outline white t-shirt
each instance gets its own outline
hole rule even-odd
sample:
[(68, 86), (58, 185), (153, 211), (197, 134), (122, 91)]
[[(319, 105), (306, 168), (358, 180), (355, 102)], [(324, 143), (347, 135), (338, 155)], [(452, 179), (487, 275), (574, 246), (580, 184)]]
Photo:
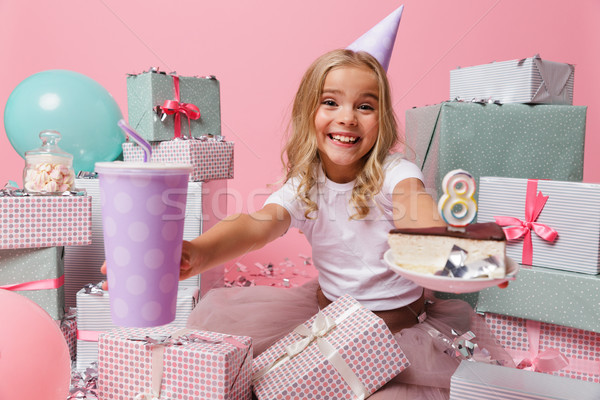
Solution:
[(391, 310), (410, 304), (421, 296), (422, 288), (389, 270), (383, 259), (383, 254), (389, 247), (387, 242), (388, 232), (394, 228), (392, 209), (392, 192), (397, 183), (408, 178), (416, 178), (423, 180), (422, 172), (415, 164), (403, 159), (398, 155), (389, 155), (384, 164), (385, 177), (381, 192), (375, 196), (375, 201), (380, 207), (373, 205), (368, 215), (363, 219), (349, 219), (356, 212), (350, 200), (354, 182), (340, 184), (329, 180), (320, 167), (317, 178), (317, 184), (311, 189), (311, 197), (318, 207), (316, 218), (308, 219), (304, 217), (304, 206), (297, 196), (297, 179), (291, 179), (269, 197), (264, 204), (279, 204), (287, 210), (291, 217), (291, 226), (302, 230), (312, 247), (312, 260), (319, 273), (319, 283), (324, 294), (331, 302), (345, 294), (350, 294), (364, 306), (373, 311)]

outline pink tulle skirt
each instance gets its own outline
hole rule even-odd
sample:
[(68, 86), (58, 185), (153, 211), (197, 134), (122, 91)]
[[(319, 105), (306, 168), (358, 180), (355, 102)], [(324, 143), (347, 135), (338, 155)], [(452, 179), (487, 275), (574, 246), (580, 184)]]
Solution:
[[(424, 322), (396, 333), (395, 337), (412, 365), (370, 397), (374, 400), (421, 399), (448, 399), (451, 377), (460, 362), (459, 358), (448, 354), (447, 339), (456, 338), (455, 332), (473, 332), (479, 349), (484, 349), (489, 358), (507, 366), (514, 366), (510, 357), (497, 342), (480, 316), (476, 315), (469, 304), (460, 300), (444, 300), (434, 299), (426, 293), (426, 297), (434, 302), (426, 305), (427, 318)], [(205, 296), (191, 313), (188, 322), (190, 328), (252, 337), (255, 357), (297, 326), (310, 318), (319, 311), (316, 294), (318, 284), (316, 279), (299, 287), (286, 288), (263, 286), (224, 288), (214, 289)]]

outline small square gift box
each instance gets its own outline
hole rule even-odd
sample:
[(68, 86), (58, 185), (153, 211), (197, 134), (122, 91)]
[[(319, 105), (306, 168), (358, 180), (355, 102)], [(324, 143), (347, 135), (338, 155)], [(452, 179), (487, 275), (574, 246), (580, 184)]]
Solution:
[[(436, 197), (441, 197), (443, 178), (448, 172), (457, 169), (465, 170), (475, 177), (478, 186), (480, 176), (495, 176), (519, 178), (551, 179), (565, 181), (581, 181), (583, 177), (583, 161), (587, 106), (554, 105), (498, 104), (451, 101), (439, 104), (406, 110), (406, 143), (416, 154), (415, 163), (423, 170), (425, 187)], [(474, 196), (477, 201), (478, 190)]]
[[(189, 140), (173, 140), (151, 143), (152, 151), (151, 162), (180, 163), (191, 164), (193, 169), (190, 175), (190, 181), (206, 181), (218, 179), (232, 179), (234, 176), (234, 143), (229, 141), (212, 139), (200, 140), (193, 139)], [(129, 142), (122, 144), (123, 150), (123, 156), (125, 161), (143, 161), (144, 153), (143, 149), (139, 145)]]
[(458, 98), (467, 101), (479, 100), (494, 101), (501, 103), (534, 103), (572, 105), (573, 99), (574, 65), (543, 60), (538, 54), (533, 57), (460, 68), (450, 71), (450, 99)]
[[(77, 293), (77, 346), (76, 369), (82, 372), (94, 362), (98, 360), (98, 339), (101, 334), (117, 327), (112, 321), (110, 305), (109, 291), (102, 290), (99, 284), (96, 285), (88, 284)], [(198, 301), (198, 288), (188, 287), (179, 287), (177, 298), (176, 316), (172, 326), (184, 327), (188, 317)]]
[(521, 400), (525, 399), (536, 400), (595, 400), (600, 398), (600, 385), (592, 383), (544, 374), (540, 374), (530, 371), (490, 364), (462, 361), (451, 378), (450, 393), (450, 400), (480, 400), (484, 399), (503, 400)]
[(382, 320), (348, 295), (344, 295), (266, 350), (255, 359), (253, 370), (254, 391), (258, 399), (356, 399), (366, 398), (409, 366), (409, 362), (392, 334)]
[(53, 319), (58, 320), (62, 319), (64, 315), (64, 247), (49, 247), (47, 248), (30, 248), (6, 250), (0, 250), (0, 289), (12, 291), (26, 297), (40, 305)]
[(577, 182), (569, 182), (549, 180), (523, 179), (495, 177), (480, 177), (478, 222), (495, 222), (504, 227), (507, 238), (507, 255), (522, 264), (551, 268), (588, 274), (600, 274), (600, 185)]
[(138, 74), (130, 74), (127, 78), (127, 88), (129, 123), (143, 138), (149, 141), (163, 141), (187, 136), (192, 137), (199, 137), (208, 135), (215, 136), (221, 136), (220, 90), (220, 83), (214, 76), (196, 77), (189, 77), (179, 76), (174, 73), (167, 74), (154, 68), (149, 71)]
[(99, 344), (98, 383), (99, 398), (121, 400), (143, 399), (147, 400), (158, 399), (207, 400), (211, 399), (236, 400), (249, 400), (251, 396), (252, 342), (250, 337), (234, 336), (211, 332), (194, 330), (167, 325), (162, 327), (145, 329), (133, 328), (120, 328), (101, 335)]
[(600, 333), (594, 332), (527, 319), (491, 313), (485, 313), (485, 320), (494, 335), (513, 359), (518, 368), (591, 382), (600, 383)]
[(76, 195), (70, 196), (0, 196), (0, 219), (2, 223), (0, 227), (0, 249), (35, 248), (61, 246), (79, 246), (88, 245), (91, 240), (91, 197)]
[[(65, 270), (65, 302), (67, 307), (76, 307), (76, 294), (86, 285), (91, 282), (98, 282), (107, 278), (99, 270), (105, 259), (103, 230), (99, 184), (98, 179), (91, 178), (79, 178), (75, 180), (76, 188), (85, 189), (92, 201), (91, 236), (91, 244), (87, 246), (65, 246), (64, 266)], [(209, 184), (200, 182), (190, 182), (188, 186), (188, 192), (187, 196), (183, 240), (192, 240), (198, 236), (216, 220), (209, 205), (222, 210), (227, 210), (226, 200), (227, 196), (219, 196), (219, 204), (216, 197), (218, 190), (226, 190), (226, 181), (216, 181)], [(202, 282), (200, 274), (180, 282), (178, 286), (200, 287)], [(210, 289), (220, 283), (206, 279)], [(207, 221), (210, 215), (211, 221)], [(209, 273), (213, 273), (212, 269)], [(209, 274), (201, 274), (205, 276)]]

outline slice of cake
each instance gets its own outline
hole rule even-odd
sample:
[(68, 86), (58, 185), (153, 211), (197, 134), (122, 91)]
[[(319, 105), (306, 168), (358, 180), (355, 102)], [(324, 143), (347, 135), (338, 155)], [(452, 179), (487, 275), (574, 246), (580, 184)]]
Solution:
[[(443, 227), (439, 227), (404, 229), (394, 229), (389, 232), (388, 241), (391, 248), (394, 260), (401, 268), (417, 272), (434, 274), (444, 268), (452, 250), (455, 245), (466, 251), (467, 255), (465, 262), (467, 264), (494, 256), (498, 256), (505, 260), (506, 238), (501, 227), (495, 223), (477, 223), (468, 225), (462, 229)], [(498, 271), (502, 276), (495, 274), (494, 278), (503, 277), (503, 271)]]

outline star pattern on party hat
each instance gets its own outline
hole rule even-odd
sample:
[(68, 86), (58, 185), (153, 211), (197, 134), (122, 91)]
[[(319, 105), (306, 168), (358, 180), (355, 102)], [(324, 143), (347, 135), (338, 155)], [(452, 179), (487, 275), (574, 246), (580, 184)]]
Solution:
[(355, 51), (364, 51), (375, 57), (387, 72), (396, 37), (397, 32), (403, 11), (404, 5), (402, 5), (382, 20), (376, 25), (357, 39), (346, 48)]

